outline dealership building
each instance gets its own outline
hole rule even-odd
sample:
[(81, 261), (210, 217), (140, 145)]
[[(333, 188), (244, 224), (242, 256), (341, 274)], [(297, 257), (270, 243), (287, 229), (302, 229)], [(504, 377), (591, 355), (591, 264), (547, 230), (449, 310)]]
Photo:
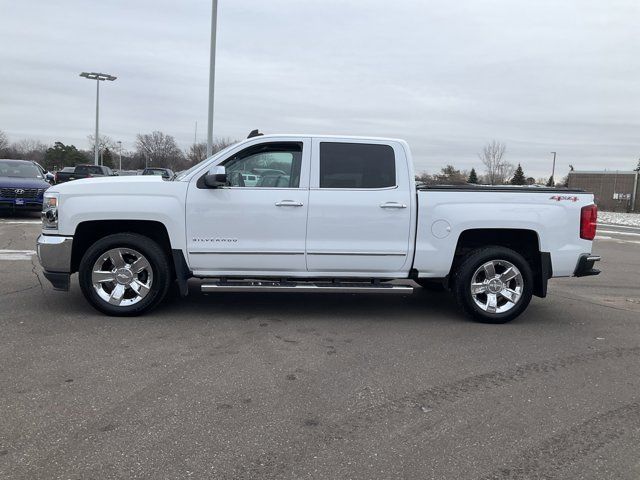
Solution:
[(621, 212), (640, 212), (639, 185), (639, 171), (570, 171), (568, 178), (568, 187), (573, 188), (582, 189), (594, 193), (596, 203), (601, 210)]

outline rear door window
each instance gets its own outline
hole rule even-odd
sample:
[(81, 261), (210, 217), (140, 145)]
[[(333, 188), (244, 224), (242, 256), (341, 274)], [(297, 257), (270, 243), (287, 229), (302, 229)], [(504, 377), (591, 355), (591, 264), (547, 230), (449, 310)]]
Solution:
[(363, 189), (386, 188), (396, 186), (395, 154), (392, 147), (388, 145), (333, 142), (320, 142), (320, 188)]

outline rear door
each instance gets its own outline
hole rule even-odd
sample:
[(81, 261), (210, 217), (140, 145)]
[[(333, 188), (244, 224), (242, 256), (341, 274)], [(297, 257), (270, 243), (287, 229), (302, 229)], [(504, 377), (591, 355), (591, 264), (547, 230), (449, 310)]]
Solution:
[(310, 272), (325, 273), (329, 272), (379, 275), (388, 272), (400, 272), (410, 264), (409, 258), (412, 211), (414, 201), (411, 194), (406, 154), (401, 144), (393, 142), (345, 139), (318, 138), (313, 141), (312, 169), (307, 232), (307, 267)]

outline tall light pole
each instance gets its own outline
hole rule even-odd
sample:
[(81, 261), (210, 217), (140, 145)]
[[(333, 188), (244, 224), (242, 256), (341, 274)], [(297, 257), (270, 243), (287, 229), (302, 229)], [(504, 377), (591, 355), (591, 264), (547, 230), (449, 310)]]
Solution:
[(119, 170), (121, 173), (122, 167), (122, 143), (121, 141), (117, 141), (117, 142), (119, 149)]
[(555, 171), (556, 157), (556, 153), (555, 151), (553, 152), (549, 152), (553, 154), (553, 162), (552, 171), (552, 175), (551, 177), (554, 183), (555, 183)]
[(96, 117), (95, 130), (94, 161), (95, 165), (99, 165), (99, 89), (100, 81), (114, 81), (117, 77), (108, 74), (93, 72), (82, 72), (79, 76), (92, 80), (96, 80)]
[(215, 72), (216, 35), (217, 31), (217, 12), (218, 0), (212, 0), (211, 34), (210, 57), (209, 88), (208, 115), (207, 140), (207, 157), (212, 156), (213, 140), (213, 118), (214, 96)]

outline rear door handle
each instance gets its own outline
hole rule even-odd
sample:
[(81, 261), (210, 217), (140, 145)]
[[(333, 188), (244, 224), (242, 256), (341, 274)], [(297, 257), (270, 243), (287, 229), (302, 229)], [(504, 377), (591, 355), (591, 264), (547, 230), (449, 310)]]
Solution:
[(407, 205), (396, 202), (385, 202), (387, 203), (379, 204), (380, 208), (389, 208), (402, 209), (407, 208)]
[(302, 207), (304, 203), (294, 201), (292, 200), (283, 200), (275, 203), (275, 206), (280, 207), (286, 206), (295, 207)]

